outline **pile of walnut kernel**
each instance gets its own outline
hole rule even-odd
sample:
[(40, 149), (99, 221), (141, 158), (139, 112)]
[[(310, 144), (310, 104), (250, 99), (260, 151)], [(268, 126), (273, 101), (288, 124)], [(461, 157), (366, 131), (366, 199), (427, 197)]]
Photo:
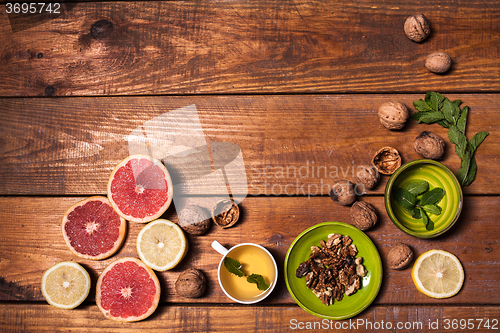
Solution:
[(360, 257), (356, 258), (358, 251), (352, 240), (349, 236), (343, 236), (337, 233), (328, 235), (328, 241), (320, 240), (321, 248), (317, 246), (312, 246), (310, 257), (307, 261), (301, 263), (296, 271), (296, 278), (306, 277), (306, 286), (326, 305), (332, 305), (335, 299), (340, 302), (344, 295), (350, 296), (358, 291), (361, 287), (361, 278), (366, 276), (367, 272), (362, 263), (364, 258)]

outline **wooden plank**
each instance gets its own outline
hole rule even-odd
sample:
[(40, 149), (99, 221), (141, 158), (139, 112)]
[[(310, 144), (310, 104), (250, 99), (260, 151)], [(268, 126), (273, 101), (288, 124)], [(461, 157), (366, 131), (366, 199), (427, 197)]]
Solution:
[[(383, 285), (375, 304), (499, 304), (500, 285), (497, 278), (500, 274), (500, 237), (496, 230), (500, 214), (498, 209), (500, 198), (496, 196), (473, 196), (465, 198), (464, 207), (461, 217), (453, 228), (443, 236), (430, 240), (419, 239), (406, 235), (394, 226), (385, 213), (383, 197), (367, 197), (362, 199), (374, 204), (379, 213), (380, 221), (374, 229), (367, 232), (377, 247), (384, 263)], [(181, 264), (172, 270), (158, 274), (163, 287), (162, 302), (189, 303), (193, 302), (210, 303), (231, 303), (217, 284), (217, 268), (221, 256), (210, 247), (212, 240), (218, 240), (224, 245), (229, 247), (244, 242), (253, 242), (265, 246), (275, 257), (280, 268), (278, 284), (272, 294), (263, 304), (294, 303), (285, 286), (282, 269), (286, 253), (291, 243), (300, 232), (315, 224), (326, 221), (350, 221), (349, 208), (336, 205), (327, 197), (306, 198), (288, 197), (248, 197), (241, 203), (242, 219), (233, 228), (221, 229), (214, 225), (205, 236), (188, 236), (189, 252)], [(116, 255), (103, 261), (95, 261), (79, 259), (69, 251), (62, 237), (60, 226), (63, 214), (70, 206), (82, 198), (72, 197), (55, 198), (49, 197), (0, 197), (0, 270), (1, 274), (0, 299), (9, 300), (39, 301), (43, 299), (39, 287), (41, 277), (44, 271), (57, 262), (65, 260), (73, 260), (82, 264), (88, 269), (94, 286), (98, 276), (107, 265), (118, 257), (131, 256), (137, 257), (136, 238), (143, 225), (130, 223), (128, 234), (124, 245)], [(413, 248), (416, 256), (430, 249), (442, 249), (457, 255), (463, 264), (466, 275), (465, 283), (460, 293), (454, 297), (444, 300), (434, 300), (417, 291), (411, 279), (411, 269), (400, 271), (389, 270), (384, 262), (389, 250), (396, 242), (405, 242)], [(198, 299), (188, 299), (177, 296), (174, 289), (174, 283), (179, 273), (190, 267), (200, 269), (207, 275), (208, 287), (206, 296)], [(172, 206), (163, 217), (177, 222), (175, 210)], [(93, 300), (94, 290), (88, 299)]]
[(1, 321), (0, 328), (4, 333), (25, 332), (51, 332), (63, 330), (86, 333), (107, 331), (134, 332), (221, 332), (229, 331), (284, 332), (303, 330), (346, 332), (364, 332), (381, 330), (387, 332), (414, 332), (431, 331), (436, 333), (453, 331), (464, 332), (482, 332), (499, 329), (500, 308), (489, 306), (445, 306), (441, 307), (427, 306), (372, 306), (356, 317), (340, 321), (331, 321), (312, 316), (297, 306), (262, 307), (250, 306), (225, 306), (217, 307), (195, 306), (177, 306), (161, 305), (151, 317), (141, 322), (127, 324), (106, 320), (95, 305), (84, 305), (74, 310), (60, 310), (45, 304), (0, 304)]
[[(188, 140), (195, 140), (190, 123), (176, 123), (177, 132), (157, 118), (185, 106), (195, 105), (205, 138), (200, 135), (195, 139), (204, 142), (231, 142), (240, 147), (247, 177), (232, 188), (233, 193), (248, 193), (254, 195), (326, 195), (332, 183), (341, 178), (353, 179), (358, 166), (370, 162), (374, 153), (382, 147), (390, 145), (399, 150), (404, 162), (419, 158), (413, 147), (415, 137), (423, 130), (431, 130), (441, 135), (448, 142), (447, 131), (438, 125), (420, 125), (410, 119), (403, 131), (389, 131), (379, 123), (377, 112), (380, 105), (387, 100), (398, 100), (410, 107), (414, 101), (424, 97), (420, 94), (403, 95), (353, 95), (235, 96), (75, 98), (39, 99), (0, 99), (0, 161), (0, 194), (84, 195), (105, 193), (108, 178), (114, 166), (130, 152), (127, 138), (135, 128), (149, 126), (153, 137), (161, 136), (174, 140), (186, 135)], [(478, 173), (475, 182), (464, 190), (466, 194), (500, 194), (500, 187), (490, 185), (499, 183), (500, 160), (498, 159), (500, 130), (500, 97), (492, 94), (456, 94), (447, 96), (452, 99), (462, 99), (470, 108), (467, 134), (470, 139), (477, 131), (488, 130), (490, 135), (477, 151)], [(443, 163), (456, 172), (461, 164), (449, 142)], [(384, 176), (379, 186), (369, 193), (382, 194), (388, 177)], [(233, 178), (241, 177), (242, 169), (231, 169), (226, 172)], [(190, 184), (185, 187), (191, 192), (202, 192)], [(207, 193), (213, 189), (202, 189)]]
[[(337, 0), (321, 1), (228, 1), (80, 2), (60, 16), (48, 17), (41, 15), (16, 20), (3, 12), (0, 16), (0, 34), (2, 41), (0, 48), (0, 96), (69, 96), (96, 95), (232, 93), (379, 92), (423, 92), (430, 90), (480, 92), (498, 92), (500, 88), (500, 65), (498, 61), (500, 18), (497, 0), (473, 0), (459, 3), (442, 0), (409, 2), (364, 0), (351, 3)], [(420, 44), (409, 41), (402, 30), (406, 16), (423, 12), (429, 18), (433, 30), (431, 38)], [(423, 65), (426, 55), (436, 51), (445, 51), (453, 58), (453, 68), (448, 75), (433, 75)], [(114, 29), (105, 38), (93, 38), (91, 25), (102, 19), (112, 23)]]

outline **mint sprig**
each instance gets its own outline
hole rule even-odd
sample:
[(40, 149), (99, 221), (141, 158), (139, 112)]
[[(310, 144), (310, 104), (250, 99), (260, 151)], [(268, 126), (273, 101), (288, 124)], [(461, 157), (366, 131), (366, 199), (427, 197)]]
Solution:
[(457, 173), (457, 178), (462, 186), (467, 186), (471, 184), (475, 178), (477, 171), (477, 164), (474, 156), (475, 152), (480, 145), (489, 134), (488, 132), (484, 131), (476, 133), (470, 141), (465, 137), (466, 125), (469, 108), (465, 105), (461, 110), (460, 107), (462, 100), (456, 100), (452, 101), (437, 92), (427, 92), (425, 96), (424, 100), (421, 99), (412, 103), (418, 111), (411, 116), (419, 123), (431, 124), (436, 123), (448, 129), (448, 135), (450, 142), (455, 145), (455, 151), (457, 155), (461, 160), (461, 166)]
[(427, 231), (432, 231), (434, 228), (434, 223), (430, 218), (428, 214), (436, 215), (440, 215), (443, 209), (438, 204), (442, 199), (446, 192), (442, 189), (437, 187), (429, 191), (429, 182), (421, 180), (411, 182), (404, 187), (405, 188), (399, 187), (394, 190), (393, 195), (394, 200), (415, 219), (422, 219)]
[(240, 277), (246, 276), (247, 277), (247, 282), (256, 284), (259, 290), (268, 290), (269, 286), (265, 281), (262, 275), (258, 274), (252, 274), (247, 276), (243, 270), (241, 263), (237, 260), (226, 256), (223, 263), (225, 268), (231, 273), (236, 275)]

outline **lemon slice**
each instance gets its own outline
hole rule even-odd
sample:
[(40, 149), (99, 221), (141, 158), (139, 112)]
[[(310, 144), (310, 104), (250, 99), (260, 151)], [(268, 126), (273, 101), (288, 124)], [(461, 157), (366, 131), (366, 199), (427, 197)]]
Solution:
[(41, 290), (48, 303), (56, 307), (63, 309), (73, 309), (82, 303), (88, 296), (90, 289), (90, 277), (87, 271), (81, 266), (74, 262), (60, 262), (48, 269), (43, 275), (41, 285)]
[(415, 262), (412, 271), (412, 278), (418, 290), (429, 297), (438, 298), (447, 298), (456, 295), (462, 287), (464, 280), (464, 271), (461, 263), (457, 257), (450, 253), (442, 250), (430, 250), (419, 256)]
[(164, 271), (174, 268), (184, 257), (187, 252), (188, 244), (182, 229), (176, 224), (168, 220), (162, 219), (158, 219), (147, 224), (140, 232), (137, 239), (137, 249), (139, 256), (144, 263), (151, 268), (157, 271)]

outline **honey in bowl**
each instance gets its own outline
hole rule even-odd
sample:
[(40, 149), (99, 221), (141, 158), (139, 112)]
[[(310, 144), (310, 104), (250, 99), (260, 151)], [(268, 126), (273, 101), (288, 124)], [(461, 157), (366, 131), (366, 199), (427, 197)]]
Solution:
[(240, 277), (231, 273), (223, 266), (220, 270), (220, 281), (225, 291), (235, 299), (244, 302), (254, 302), (259, 300), (272, 289), (276, 279), (276, 266), (270, 254), (261, 248), (253, 245), (246, 244), (233, 248), (226, 256), (238, 261), (245, 275), (258, 274), (262, 276), (269, 287), (267, 290), (258, 290), (257, 284), (248, 282), (246, 276)]

